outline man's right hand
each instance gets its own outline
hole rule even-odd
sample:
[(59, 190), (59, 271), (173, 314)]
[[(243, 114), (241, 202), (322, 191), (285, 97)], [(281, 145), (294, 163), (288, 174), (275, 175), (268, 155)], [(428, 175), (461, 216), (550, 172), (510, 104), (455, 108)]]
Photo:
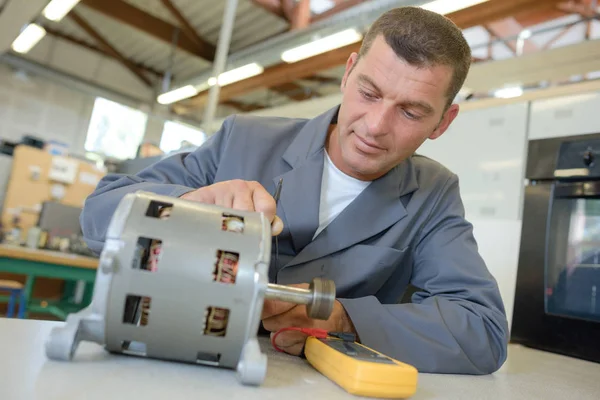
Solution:
[(272, 195), (266, 191), (264, 187), (256, 181), (230, 180), (203, 187), (187, 193), (180, 197), (184, 199), (208, 204), (212, 204), (228, 208), (240, 210), (262, 212), (270, 220), (273, 235), (279, 235), (283, 228), (283, 222), (276, 214), (276, 204)]

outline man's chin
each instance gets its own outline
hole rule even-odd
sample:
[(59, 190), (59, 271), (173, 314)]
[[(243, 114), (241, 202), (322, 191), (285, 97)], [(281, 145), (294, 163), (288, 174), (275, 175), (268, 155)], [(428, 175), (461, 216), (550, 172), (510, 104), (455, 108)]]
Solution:
[(378, 168), (370, 163), (369, 160), (359, 159), (352, 158), (346, 162), (351, 174), (358, 179), (363, 179), (369, 176), (376, 175), (378, 172)]

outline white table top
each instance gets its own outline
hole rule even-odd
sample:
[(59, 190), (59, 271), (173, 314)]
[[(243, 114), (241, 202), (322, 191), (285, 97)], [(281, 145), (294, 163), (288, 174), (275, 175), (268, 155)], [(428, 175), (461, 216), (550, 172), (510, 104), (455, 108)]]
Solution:
[[(238, 383), (234, 371), (209, 367), (151, 360), (109, 354), (96, 344), (84, 342), (80, 345), (73, 362), (48, 361), (44, 352), (44, 343), (51, 328), (59, 324), (54, 322), (0, 318), (0, 398), (10, 400), (117, 399), (240, 399), (244, 398), (265, 400), (324, 399), (332, 400), (359, 398), (348, 394), (312, 368), (305, 360), (275, 352), (266, 341), (264, 351), (268, 352), (269, 360), (267, 377), (262, 387), (245, 387)], [(510, 345), (508, 361), (497, 373), (486, 376), (467, 376), (420, 374), (417, 393), (412, 399), (432, 400), (437, 399), (500, 399), (505, 400), (560, 399), (571, 398), (580, 400), (600, 398), (600, 364), (593, 363), (517, 346)]]

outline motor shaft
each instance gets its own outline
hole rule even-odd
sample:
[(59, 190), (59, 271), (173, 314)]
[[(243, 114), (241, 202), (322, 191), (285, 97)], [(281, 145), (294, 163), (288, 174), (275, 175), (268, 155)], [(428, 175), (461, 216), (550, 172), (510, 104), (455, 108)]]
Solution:
[(277, 300), (297, 304), (302, 304), (306, 305), (307, 311), (307, 315), (311, 318), (324, 320), (328, 319), (332, 311), (335, 298), (335, 285), (333, 281), (320, 278), (314, 278), (308, 289), (294, 287), (283, 285), (269, 284), (265, 294), (265, 298), (271, 300)]

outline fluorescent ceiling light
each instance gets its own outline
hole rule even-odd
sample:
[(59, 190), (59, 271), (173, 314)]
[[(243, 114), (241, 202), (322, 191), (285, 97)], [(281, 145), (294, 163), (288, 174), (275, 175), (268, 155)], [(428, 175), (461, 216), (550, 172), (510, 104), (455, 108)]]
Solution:
[(218, 79), (211, 77), (204, 83), (197, 86), (189, 85), (164, 93), (158, 96), (157, 101), (161, 104), (170, 104), (196, 95), (200, 92), (218, 83), (220, 87), (240, 80), (242, 80), (257, 75), (263, 72), (264, 68), (256, 63), (252, 63), (220, 74)]
[(304, 59), (338, 48), (360, 41), (363, 35), (354, 29), (348, 29), (334, 34), (283, 52), (281, 56), (282, 60), (288, 63), (292, 63)]
[[(264, 70), (263, 67), (256, 63), (252, 63), (243, 66), (220, 74), (217, 80), (219, 86), (223, 86), (254, 76), (261, 74)], [(210, 86), (215, 85), (214, 77), (208, 80)]]
[(208, 79), (206, 83), (207, 87), (212, 87), (218, 83), (220, 87), (228, 84), (252, 77), (260, 74), (264, 71), (263, 67), (256, 63), (252, 63), (220, 74), (218, 79), (213, 76)]
[(523, 89), (519, 87), (510, 87), (506, 88), (500, 89), (494, 92), (494, 96), (498, 98), (503, 98), (505, 99), (518, 97), (522, 95), (523, 93)]
[(489, 1), (490, 0), (436, 0), (422, 5), (419, 7), (441, 14), (447, 14), (461, 10), (470, 7)]
[(67, 14), (71, 11), (70, 10), (81, 0), (52, 0), (45, 8), (42, 13), (47, 19), (58, 22)]
[(45, 29), (38, 25), (32, 23), (27, 26), (19, 35), (13, 42), (11, 47), (15, 52), (22, 53), (26, 53), (32, 49), (45, 35), (46, 33)]
[(157, 99), (158, 103), (163, 104), (170, 104), (196, 95), (198, 92), (195, 87), (191, 85), (188, 85), (159, 95)]
[(529, 39), (532, 35), (532, 32), (530, 30), (526, 29), (519, 33), (519, 38), (525, 39)]

